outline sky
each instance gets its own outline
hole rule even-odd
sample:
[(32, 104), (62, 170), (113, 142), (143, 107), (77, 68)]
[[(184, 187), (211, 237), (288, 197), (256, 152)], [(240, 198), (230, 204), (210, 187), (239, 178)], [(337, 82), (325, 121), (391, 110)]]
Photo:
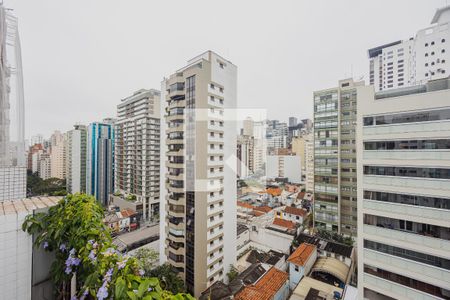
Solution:
[(339, 79), (350, 77), (367, 80), (368, 64), (367, 49), (390, 42), (413, 37), (417, 30), (428, 26), (436, 9), (450, 3), (450, 0), (379, 0), (375, 1), (355, 0), (279, 0), (275, 1), (255, 0), (188, 0), (127, 0), (3, 0), (6, 6), (13, 9), (19, 20), (25, 91), (26, 139), (39, 133), (47, 137), (55, 130), (68, 131), (77, 123), (85, 124), (116, 116), (116, 107), (121, 100), (141, 88), (160, 88), (162, 79), (185, 65), (189, 59), (207, 50), (213, 50), (238, 66), (238, 108), (266, 109), (268, 118), (287, 121), (288, 117), (311, 118), (313, 109), (312, 92), (336, 86)]

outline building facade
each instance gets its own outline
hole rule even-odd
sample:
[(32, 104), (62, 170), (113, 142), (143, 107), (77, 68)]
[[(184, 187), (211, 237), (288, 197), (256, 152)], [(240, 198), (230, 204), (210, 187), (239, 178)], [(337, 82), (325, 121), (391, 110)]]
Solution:
[(6, 8), (0, 2), (0, 181), (0, 201), (20, 199), (26, 197), (26, 158), (24, 138), (24, 103), (21, 52), (17, 20), (10, 10)]
[(117, 106), (117, 116), (118, 120), (115, 124), (115, 190), (127, 195), (131, 194), (136, 196), (137, 200), (143, 203), (143, 218), (147, 219), (159, 214), (159, 206), (160, 200), (159, 196), (160, 166), (160, 91), (152, 89), (150, 90), (141, 89), (129, 97), (122, 99), (121, 103)]
[(450, 56), (448, 44), (450, 40), (450, 5), (437, 10), (431, 22), (431, 26), (420, 30), (416, 33), (415, 37), (408, 40), (401, 40), (373, 48), (368, 50), (370, 62), (369, 74), (370, 84), (374, 86), (376, 91), (398, 88), (423, 84), (430, 80), (448, 77), (450, 72)]
[(299, 156), (295, 155), (268, 155), (267, 158), (266, 176), (270, 179), (285, 178), (291, 183), (296, 183), (298, 184), (302, 182), (301, 164), (301, 160)]
[(376, 93), (375, 97), (359, 99), (358, 106), (358, 188), (358, 285), (360, 298), (377, 299), (450, 299), (450, 133), (450, 79), (443, 79), (429, 82), (425, 85)]
[(114, 192), (114, 141), (115, 137), (114, 128), (114, 119), (106, 119), (101, 122), (94, 122), (89, 125), (87, 131), (87, 145), (86, 168), (86, 192), (89, 194), (94, 196), (99, 202), (105, 206), (109, 205), (108, 204), (109, 195)]
[(239, 135), (237, 141), (237, 174), (239, 178), (246, 178), (254, 173), (254, 140), (253, 136)]
[(165, 201), (161, 207), (161, 262), (167, 262), (176, 267), (185, 281), (187, 290), (195, 296), (199, 296), (204, 290), (217, 280), (225, 280), (229, 267), (236, 259), (236, 133), (237, 127), (235, 122), (237, 67), (212, 51), (208, 51), (188, 61), (188, 65), (164, 80), (162, 84), (162, 102), (166, 103), (164, 110), (165, 118), (166, 134), (161, 143), (165, 148), (166, 159), (162, 161), (161, 174), (167, 174), (161, 181), (161, 198)]
[(67, 192), (72, 194), (75, 193), (86, 193), (86, 165), (87, 143), (87, 127), (84, 125), (75, 125), (73, 130), (67, 131), (66, 150), (67, 148), (66, 161), (66, 182)]
[(66, 178), (66, 135), (56, 131), (50, 138), (51, 143), (50, 154), (50, 176), (54, 178), (62, 179)]
[(314, 197), (315, 201), (314, 212), (315, 226), (320, 229), (330, 230), (348, 235), (357, 235), (357, 207), (356, 144), (355, 140), (357, 105), (358, 99), (367, 96), (371, 90), (370, 86), (365, 86), (363, 82), (355, 82), (351, 79), (340, 80), (338, 87), (320, 91), (314, 92)]

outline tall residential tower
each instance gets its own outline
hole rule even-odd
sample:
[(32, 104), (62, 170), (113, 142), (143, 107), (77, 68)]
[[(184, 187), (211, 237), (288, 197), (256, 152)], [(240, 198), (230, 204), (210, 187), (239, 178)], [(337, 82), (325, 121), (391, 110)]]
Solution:
[(135, 195), (137, 200), (143, 203), (143, 218), (145, 219), (159, 214), (160, 146), (160, 91), (152, 89), (150, 90), (141, 89), (125, 99), (117, 107), (117, 115), (118, 119), (115, 125), (115, 189), (122, 193)]
[(166, 158), (161, 165), (161, 174), (167, 174), (161, 181), (161, 198), (165, 202), (161, 207), (161, 260), (168, 262), (177, 268), (185, 280), (187, 290), (197, 296), (216, 280), (225, 280), (229, 267), (236, 259), (236, 122), (235, 118), (236, 98), (237, 67), (230, 62), (210, 50), (188, 61), (188, 65), (165, 79), (162, 84), (162, 100), (166, 103), (164, 111), (166, 123), (166, 135), (161, 139)]

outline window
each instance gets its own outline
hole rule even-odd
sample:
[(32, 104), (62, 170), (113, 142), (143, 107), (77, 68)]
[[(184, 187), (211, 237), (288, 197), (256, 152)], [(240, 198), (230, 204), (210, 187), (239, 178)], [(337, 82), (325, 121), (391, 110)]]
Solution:
[(210, 86), (211, 89), (215, 89), (215, 85), (211, 83)]
[(224, 68), (224, 64), (223, 63), (219, 63), (220, 68), (224, 69), (222, 68)]
[(425, 43), (425, 47), (428, 47), (428, 43)]
[(428, 57), (428, 53), (425, 53), (425, 57)]
[(379, 166), (371, 166), (366, 165), (363, 169), (364, 175), (387, 176), (409, 177), (420, 178), (445, 179), (450, 179), (450, 169), (442, 168), (433, 168), (411, 167), (401, 167)]
[(435, 53), (434, 50), (433, 52), (431, 52), (432, 57)]
[(433, 41), (432, 40), (431, 45), (434, 45), (436, 43)]
[(445, 53), (445, 49), (443, 49), (442, 48), (441, 53)]
[(299, 272), (299, 268), (296, 264), (295, 267), (294, 267), (296, 272)]
[(425, 67), (428, 67), (428, 63), (425, 63)]
[(441, 41), (442, 43), (446, 43), (444, 42), (447, 40), (443, 39)]

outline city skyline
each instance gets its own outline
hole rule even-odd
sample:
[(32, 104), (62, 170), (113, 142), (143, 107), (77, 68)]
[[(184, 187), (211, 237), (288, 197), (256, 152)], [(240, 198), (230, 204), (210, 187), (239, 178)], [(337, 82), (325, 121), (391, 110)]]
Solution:
[[(179, 4), (180, 11), (172, 11), (173, 17), (185, 11), (194, 13), (197, 8), (201, 9), (200, 18), (192, 21), (193, 34), (187, 35), (174, 35), (173, 25), (151, 12), (155, 10), (168, 11), (166, 4), (140, 2), (132, 6), (120, 3), (114, 6), (100, 2), (92, 3), (62, 4), (52, 0), (35, 3), (23, 1), (5, 1), (18, 17), (22, 39), (25, 93), (26, 139), (39, 133), (48, 136), (56, 129), (64, 131), (70, 130), (75, 123), (87, 124), (92, 121), (115, 116), (115, 103), (139, 88), (158, 88), (165, 74), (175, 71), (184, 61), (184, 57), (193, 56), (206, 50), (213, 50), (226, 57), (239, 66), (238, 91), (238, 108), (260, 108), (268, 110), (268, 119), (286, 119), (290, 116), (301, 118), (311, 118), (313, 109), (311, 102), (313, 91), (322, 89), (332, 85), (336, 78), (352, 77), (356, 80), (365, 75), (364, 79), (367, 83), (369, 67), (367, 56), (367, 49), (383, 44), (411, 37), (415, 34), (414, 28), (425, 28), (437, 8), (446, 4), (444, 0), (429, 1), (401, 1), (372, 4), (361, 4), (355, 1), (346, 1), (345, 6), (340, 3), (298, 3), (290, 2), (282, 6), (258, 4), (258, 15), (252, 15), (252, 21), (248, 26), (248, 15), (244, 13), (255, 5), (251, 3), (240, 4), (230, 3), (221, 14), (216, 14), (213, 7), (207, 8), (200, 2), (196, 5)], [(341, 17), (351, 5), (355, 10), (355, 18), (347, 20)], [(272, 103), (274, 98), (280, 99), (287, 109), (276, 109)], [(48, 11), (59, 12), (46, 15), (45, 21), (39, 16)], [(214, 29), (203, 28), (203, 23), (213, 24)], [(183, 51), (177, 51), (177, 43), (183, 43)], [(319, 63), (327, 66), (327, 71), (316, 67)], [(376, 21), (380, 14), (384, 15), (382, 23)], [(407, 6), (408, 17), (401, 16)], [(61, 109), (67, 109), (71, 114), (61, 113)], [(256, 86), (268, 86), (262, 90)], [(291, 107), (297, 108), (293, 114)], [(278, 74), (283, 74), (282, 81)]]

